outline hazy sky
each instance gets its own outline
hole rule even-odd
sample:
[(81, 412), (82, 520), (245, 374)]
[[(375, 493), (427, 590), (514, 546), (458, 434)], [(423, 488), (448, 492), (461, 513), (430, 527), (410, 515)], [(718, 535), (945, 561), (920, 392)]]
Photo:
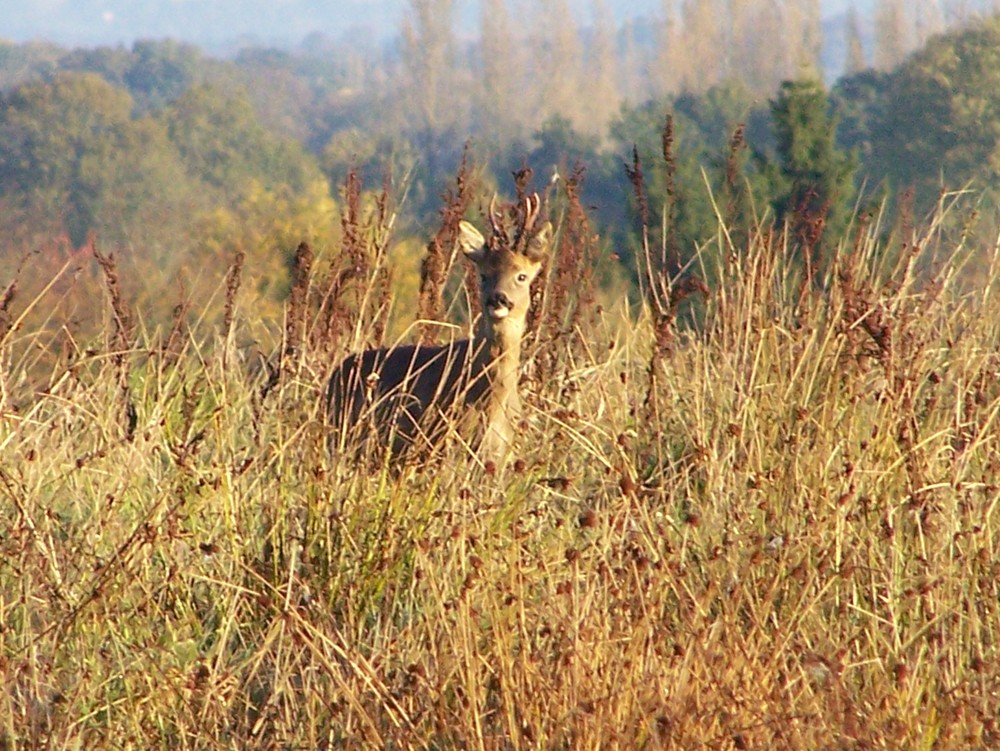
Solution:
[[(137, 38), (171, 37), (208, 46), (230, 44), (248, 36), (259, 43), (293, 44), (312, 32), (321, 32), (334, 37), (383, 39), (392, 36), (397, 30), (407, 0), (142, 0), (0, 0), (0, 38), (19, 42), (35, 39), (43, 39), (67, 45), (129, 44)], [(619, 22), (631, 17), (660, 13), (663, 0), (605, 0)], [(457, 0), (457, 30), (462, 36), (473, 37), (477, 34), (479, 0)], [(873, 0), (822, 0), (825, 15), (835, 14), (854, 4), (861, 8), (869, 6)], [(579, 22), (587, 22), (594, 0), (568, 0)], [(517, 18), (517, 6), (528, 7), (533, 0), (509, 0)]]

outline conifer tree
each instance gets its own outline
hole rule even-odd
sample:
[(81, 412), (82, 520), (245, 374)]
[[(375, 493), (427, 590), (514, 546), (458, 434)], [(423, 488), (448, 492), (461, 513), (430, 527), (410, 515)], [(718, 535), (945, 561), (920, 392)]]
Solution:
[(854, 160), (835, 145), (836, 124), (830, 113), (828, 98), (821, 82), (815, 78), (784, 82), (777, 98), (770, 103), (777, 145), (778, 166), (780, 171), (774, 207), (779, 222), (787, 222), (803, 248), (807, 263), (814, 263), (824, 236), (839, 237), (847, 220), (848, 203), (853, 193)]

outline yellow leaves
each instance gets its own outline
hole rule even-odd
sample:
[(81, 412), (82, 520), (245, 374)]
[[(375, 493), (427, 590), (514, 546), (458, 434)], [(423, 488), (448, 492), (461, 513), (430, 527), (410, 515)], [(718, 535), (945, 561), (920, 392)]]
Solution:
[(288, 291), (288, 262), (299, 243), (306, 241), (318, 248), (336, 247), (339, 243), (339, 218), (336, 205), (324, 180), (313, 180), (302, 194), (294, 194), (286, 188), (273, 189), (254, 179), (245, 189), (243, 197), (232, 207), (219, 206), (208, 210), (196, 220), (194, 232), (195, 248), (194, 255), (198, 265), (211, 264), (220, 277), (236, 251), (243, 251), (246, 255), (244, 279), (266, 300), (272, 303), (279, 302)]
[[(194, 294), (199, 286), (209, 293), (215, 292), (237, 252), (245, 252), (240, 299), (256, 319), (265, 319), (280, 325), (283, 305), (291, 285), (291, 263), (297, 246), (304, 241), (311, 245), (317, 259), (313, 266), (314, 284), (326, 284), (325, 276), (343, 265), (336, 260), (345, 252), (341, 216), (343, 208), (331, 194), (328, 184), (322, 180), (312, 181), (303, 192), (297, 194), (285, 188), (274, 189), (260, 181), (253, 180), (243, 187), (243, 196), (231, 205), (206, 208), (193, 222), (191, 250), (187, 255), (188, 287)], [(417, 315), (420, 265), (425, 249), (423, 238), (407, 237), (389, 245), (387, 258), (381, 261), (389, 268), (391, 312), (387, 335), (391, 340), (404, 335)], [(366, 194), (361, 197), (359, 222), (361, 240), (366, 246), (387, 241), (379, 235), (375, 196)]]
[(424, 244), (418, 238), (409, 237), (391, 246), (389, 253), (389, 265), (392, 270), (393, 307), (387, 332), (390, 342), (404, 334), (407, 328), (411, 326), (417, 315), (420, 283), (420, 264), (426, 249)]

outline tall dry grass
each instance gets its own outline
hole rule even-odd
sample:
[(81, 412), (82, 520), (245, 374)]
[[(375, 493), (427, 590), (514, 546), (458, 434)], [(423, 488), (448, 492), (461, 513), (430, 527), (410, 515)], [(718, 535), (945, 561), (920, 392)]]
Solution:
[[(1000, 258), (996, 248), (967, 247), (950, 235), (948, 208), (903, 243), (874, 220), (859, 223), (818, 277), (804, 281), (791, 239), (759, 229), (734, 237), (722, 221), (703, 278), (719, 279), (699, 302), (700, 323), (692, 328), (669, 302), (680, 280), (652, 274), (665, 309), (639, 314), (574, 306), (591, 269), (555, 260), (524, 386), (529, 407), (515, 460), (505, 472), (485, 474), (455, 445), (425, 464), (394, 471), (354, 467), (325, 454), (321, 402), (325, 378), (344, 350), (381, 337), (383, 274), (365, 291), (352, 269), (384, 265), (385, 220), (350, 225), (349, 268), (300, 247), (297, 280), (275, 358), (256, 379), (242, 366), (229, 329), (254, 315), (236, 261), (219, 290), (227, 305), (223, 333), (177, 324), (165, 338), (138, 326), (104, 262), (107, 333), (100, 341), (79, 342), (60, 329), (24, 330), (17, 320), (32, 303), (5, 293), (0, 320), (3, 407), (0, 440), (0, 748), (268, 749), (273, 748), (603, 748), (984, 749), (1000, 744), (1000, 616), (1000, 431)], [(563, 216), (563, 236), (580, 238), (569, 251), (596, 264), (587, 229), (573, 207)], [(361, 304), (370, 328), (355, 328), (345, 312)]]

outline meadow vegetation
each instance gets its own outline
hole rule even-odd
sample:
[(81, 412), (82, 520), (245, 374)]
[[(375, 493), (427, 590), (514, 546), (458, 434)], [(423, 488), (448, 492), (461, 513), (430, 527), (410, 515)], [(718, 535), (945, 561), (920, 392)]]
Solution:
[[(671, 267), (667, 243), (644, 231), (641, 299), (607, 294), (613, 276), (571, 183), (549, 199), (560, 242), (538, 293), (522, 388), (527, 409), (514, 460), (504, 469), (482, 466), (462, 445), (448, 445), (428, 461), (381, 468), (326, 454), (322, 397), (328, 375), (344, 353), (391, 337), (390, 201), (348, 190), (336, 247), (298, 246), (283, 319), (262, 320), (239, 252), (212, 297), (178, 305), (172, 325), (149, 328), (128, 296), (127, 270), (94, 246), (45, 288), (24, 297), (11, 284), (0, 301), (0, 748), (353, 748), (617, 748), (964, 749), (996, 746), (1000, 705), (1000, 518), (1000, 258), (996, 244), (967, 243), (962, 228), (965, 195), (944, 195), (936, 212), (918, 226), (860, 214), (804, 264), (802, 239), (765, 221), (736, 223), (718, 208), (715, 233), (684, 268)], [(462, 215), (478, 219), (485, 197), (460, 178), (430, 244), (421, 286), (431, 302), (422, 311), (465, 324), (466, 288), (448, 240)], [(86, 341), (59, 322), (82, 288), (103, 298), (104, 329)], [(238, 336), (256, 330), (262, 355), (249, 357)]]

